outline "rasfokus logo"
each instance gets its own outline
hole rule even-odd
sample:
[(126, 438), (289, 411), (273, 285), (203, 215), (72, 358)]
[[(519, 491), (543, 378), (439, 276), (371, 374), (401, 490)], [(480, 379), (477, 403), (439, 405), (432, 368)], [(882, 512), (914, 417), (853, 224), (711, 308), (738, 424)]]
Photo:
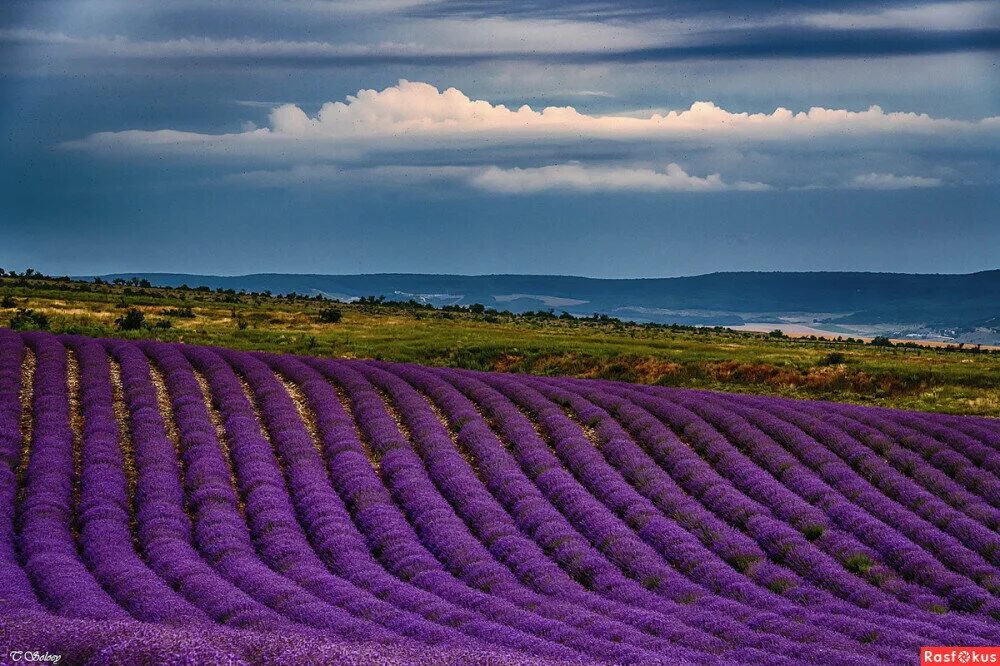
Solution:
[(960, 646), (934, 646), (932, 647), (920, 647), (920, 665), (937, 664), (956, 664), (960, 665), (967, 664), (1000, 664), (1000, 647), (972, 646), (968, 647)]

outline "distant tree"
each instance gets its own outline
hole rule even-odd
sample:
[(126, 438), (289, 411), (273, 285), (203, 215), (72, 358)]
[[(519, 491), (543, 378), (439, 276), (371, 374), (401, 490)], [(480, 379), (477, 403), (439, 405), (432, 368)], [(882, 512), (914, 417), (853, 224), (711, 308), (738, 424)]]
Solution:
[(332, 306), (323, 308), (319, 311), (318, 320), (322, 323), (329, 323), (334, 324), (340, 322), (342, 318), (342, 311), (338, 308)]
[(884, 336), (877, 336), (871, 340), (870, 345), (878, 347), (893, 347), (894, 345), (892, 341), (888, 338)]
[(9, 325), (11, 329), (18, 330), (49, 330), (49, 321), (46, 314), (23, 308), (18, 310), (11, 320)]
[(774, 329), (768, 333), (768, 337), (775, 338), (785, 338), (786, 336), (782, 330), (778, 329)]
[(94, 277), (93, 279), (93, 283), (97, 285), (104, 285), (107, 283), (100, 277)]
[(469, 306), (469, 311), (475, 314), (483, 314), (485, 311), (485, 306), (478, 303), (474, 303)]
[(124, 331), (139, 330), (145, 325), (145, 316), (142, 311), (136, 308), (130, 308), (121, 316), (115, 320), (115, 324), (118, 330)]

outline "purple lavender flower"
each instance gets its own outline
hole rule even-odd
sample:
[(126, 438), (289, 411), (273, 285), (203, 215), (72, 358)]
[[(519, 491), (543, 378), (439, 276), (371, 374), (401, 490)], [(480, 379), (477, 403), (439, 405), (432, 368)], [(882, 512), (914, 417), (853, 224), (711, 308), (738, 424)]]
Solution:
[(440, 664), (538, 663), (861, 664), (906, 662), (924, 644), (996, 644), (1000, 638), (1000, 428), (991, 420), (563, 378), (524, 377), (380, 362), (318, 359), (139, 341), (104, 340), (0, 330), (0, 644), (58, 654), (71, 663), (413, 663)]

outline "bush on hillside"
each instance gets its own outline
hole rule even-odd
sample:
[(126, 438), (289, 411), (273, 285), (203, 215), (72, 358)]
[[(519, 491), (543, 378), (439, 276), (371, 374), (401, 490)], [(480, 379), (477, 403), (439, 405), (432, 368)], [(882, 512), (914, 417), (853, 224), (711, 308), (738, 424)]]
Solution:
[(145, 316), (142, 311), (136, 308), (131, 308), (115, 320), (116, 329), (123, 331), (140, 330), (145, 324)]
[(333, 307), (325, 307), (319, 311), (318, 320), (322, 323), (337, 323), (341, 321), (342, 317), (342, 312), (339, 308)]
[(11, 320), (9, 325), (11, 329), (18, 330), (49, 330), (49, 321), (47, 316), (43, 313), (28, 309), (20, 308)]
[(842, 364), (846, 362), (846, 356), (841, 352), (831, 352), (821, 359), (817, 364), (821, 366), (833, 366)]
[(195, 314), (190, 306), (184, 306), (182, 307), (165, 310), (162, 314), (167, 317), (184, 318), (195, 318)]

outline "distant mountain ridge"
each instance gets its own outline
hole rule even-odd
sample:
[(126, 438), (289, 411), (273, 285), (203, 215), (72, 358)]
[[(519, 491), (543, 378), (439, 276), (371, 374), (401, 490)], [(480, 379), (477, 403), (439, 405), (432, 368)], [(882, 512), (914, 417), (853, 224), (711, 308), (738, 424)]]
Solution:
[(535, 275), (500, 275), (376, 274), (342, 275), (264, 273), (236, 276), (219, 276), (166, 273), (123, 273), (100, 276), (105, 279), (139, 277), (161, 286), (196, 286), (277, 293), (321, 294), (344, 300), (380, 295), (393, 300), (416, 300), (437, 305), (482, 303), (488, 307), (518, 311), (545, 309), (581, 314), (602, 313), (629, 319), (684, 323), (735, 325), (748, 321), (778, 321), (789, 315), (815, 314), (811, 320), (829, 325), (850, 324), (903, 324), (967, 329), (982, 326), (996, 326), (1000, 315), (1000, 269), (967, 274), (915, 274), (848, 272), (723, 272), (689, 277), (617, 279)]

